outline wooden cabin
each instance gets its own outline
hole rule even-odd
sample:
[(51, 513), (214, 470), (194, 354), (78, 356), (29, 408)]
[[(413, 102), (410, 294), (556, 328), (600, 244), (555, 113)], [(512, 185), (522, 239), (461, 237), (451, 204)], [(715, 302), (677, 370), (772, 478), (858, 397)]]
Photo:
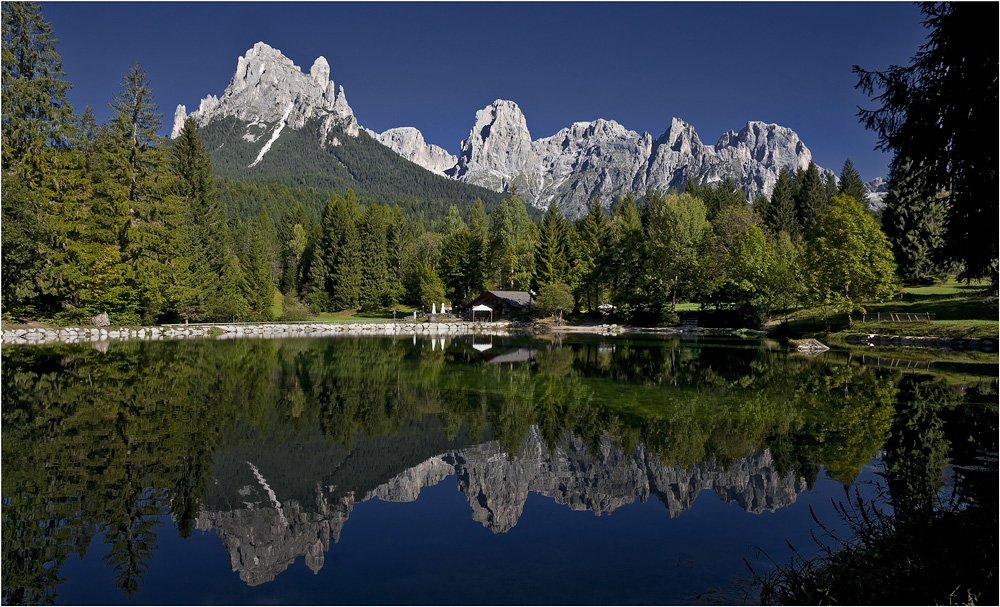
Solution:
[(530, 311), (534, 306), (534, 299), (532, 294), (528, 291), (512, 291), (488, 290), (471, 302), (471, 307), (481, 306), (485, 306), (492, 310), (493, 315), (505, 315), (512, 312), (525, 311)]

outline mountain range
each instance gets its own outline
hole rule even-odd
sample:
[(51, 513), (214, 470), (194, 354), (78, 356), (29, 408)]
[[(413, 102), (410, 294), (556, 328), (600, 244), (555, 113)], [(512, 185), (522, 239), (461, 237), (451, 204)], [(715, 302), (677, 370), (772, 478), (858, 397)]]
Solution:
[[(689, 179), (703, 185), (729, 178), (751, 200), (770, 195), (782, 167), (793, 173), (813, 161), (811, 152), (791, 128), (751, 120), (738, 131), (725, 132), (714, 145), (704, 144), (691, 125), (675, 117), (660, 137), (631, 131), (611, 119), (577, 122), (551, 136), (532, 140), (525, 116), (515, 102), (499, 99), (475, 113), (474, 123), (457, 156), (426, 142), (416, 127), (391, 128), (379, 134), (358, 124), (342, 86), (335, 86), (325, 57), (317, 57), (307, 74), (277, 50), (260, 41), (237, 61), (236, 71), (221, 97), (207, 96), (191, 114), (201, 130), (208, 129), (214, 163), (230, 177), (262, 175), (279, 167), (304, 185), (337, 188), (355, 180), (372, 188), (371, 177), (361, 177), (379, 154), (368, 146), (373, 141), (439, 177), (501, 193), (514, 187), (525, 202), (541, 210), (555, 203), (568, 218), (581, 217), (595, 196), (608, 208), (616, 197), (631, 192), (640, 197), (649, 190), (669, 191), (683, 189)], [(867, 184), (873, 206), (880, 202), (885, 183), (879, 178)], [(188, 115), (185, 105), (177, 106), (172, 134), (175, 138)], [(281, 158), (310, 145), (309, 160)], [(283, 146), (281, 142), (304, 136), (312, 141)], [(455, 190), (455, 196), (475, 196), (477, 190)], [(406, 189), (405, 179), (396, 178), (396, 187)], [(413, 185), (407, 193), (412, 196), (420, 188)], [(441, 184), (428, 176), (419, 179)]]

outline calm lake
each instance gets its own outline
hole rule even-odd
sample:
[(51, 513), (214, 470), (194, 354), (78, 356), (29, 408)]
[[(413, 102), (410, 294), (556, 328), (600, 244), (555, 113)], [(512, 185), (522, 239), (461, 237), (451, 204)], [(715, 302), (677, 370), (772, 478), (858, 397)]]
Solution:
[(894, 360), (892, 352), (833, 351), (813, 357), (790, 354), (775, 342), (700, 336), (605, 337), (572, 335), (543, 338), (361, 338), (148, 342), (2, 348), (2, 465), (3, 600), (4, 604), (741, 604), (758, 600), (747, 563), (760, 573), (789, 560), (789, 542), (803, 553), (816, 553), (814, 517), (832, 529), (843, 527), (833, 507), (847, 492), (868, 501), (919, 493), (942, 495), (975, 485), (996, 497), (997, 356), (956, 352), (932, 363)]

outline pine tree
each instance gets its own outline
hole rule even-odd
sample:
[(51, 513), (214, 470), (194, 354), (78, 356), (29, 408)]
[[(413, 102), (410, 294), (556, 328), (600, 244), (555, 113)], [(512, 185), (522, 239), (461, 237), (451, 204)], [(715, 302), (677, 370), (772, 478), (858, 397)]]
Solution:
[(602, 254), (602, 247), (607, 238), (608, 219), (604, 213), (599, 197), (595, 197), (590, 206), (588, 213), (579, 223), (579, 229), (582, 253), (581, 266), (581, 281), (588, 311), (595, 314), (600, 301), (603, 268), (601, 264)]
[(262, 205), (257, 218), (257, 225), (261, 235), (264, 254), (267, 261), (267, 265), (272, 277), (272, 281), (276, 284), (280, 281), (281, 273), (281, 266), (280, 245), (274, 223), (271, 218), (266, 205)]
[(770, 204), (761, 216), (767, 226), (776, 234), (782, 232), (794, 237), (801, 234), (801, 227), (796, 216), (796, 212), (792, 179), (786, 168), (782, 168), (780, 172), (772, 194)]
[(5, 313), (51, 314), (64, 309), (71, 311), (82, 305), (77, 293), (89, 280), (96, 253), (83, 236), (90, 194), (80, 154), (70, 146), (77, 140), (76, 123), (65, 94), (72, 86), (63, 79), (62, 64), (49, 23), (44, 20), (38, 3), (19, 3), (2, 4), (2, 129), (0, 133), (0, 162), (3, 172), (2, 222), (3, 226), (2, 266), (3, 270), (2, 302)]
[(827, 200), (828, 201), (839, 192), (836, 178), (832, 172), (827, 172), (824, 181), (824, 187)]
[(868, 208), (867, 192), (859, 174), (856, 170), (850, 158), (845, 161), (840, 178), (840, 184), (838, 189), (838, 193), (849, 196), (861, 203), (864, 207)]
[(516, 189), (512, 189), (492, 215), (489, 230), (489, 257), (491, 264), (492, 283), (499, 289), (527, 290), (534, 272), (534, 252), (537, 239), (537, 229), (534, 223), (529, 219), (524, 204), (516, 193)]
[(568, 256), (568, 223), (558, 209), (557, 204), (551, 204), (543, 218), (535, 255), (535, 276), (533, 285), (536, 289), (543, 285), (558, 283), (566, 283), (569, 269)]
[(331, 301), (329, 292), (328, 269), (322, 246), (316, 241), (307, 251), (304, 261), (306, 268), (303, 279), (304, 283), (302, 290), (304, 303), (315, 313), (331, 311)]
[(405, 297), (404, 280), (404, 265), (406, 248), (413, 242), (414, 235), (410, 225), (401, 208), (397, 205), (391, 208), (388, 214), (386, 235), (391, 287), (391, 297), (393, 301), (400, 301)]
[(121, 273), (128, 288), (124, 299), (116, 298), (112, 301), (98, 299), (98, 304), (115, 310), (120, 317), (115, 322), (138, 322), (148, 323), (167, 318), (176, 318), (185, 301), (191, 297), (187, 238), (183, 228), (183, 201), (172, 191), (175, 179), (165, 156), (167, 150), (157, 133), (160, 123), (150, 86), (142, 69), (136, 64), (123, 76), (121, 92), (109, 104), (114, 113), (103, 154), (96, 200), (106, 237), (116, 237), (122, 265)]
[(454, 205), (450, 205), (442, 224), (441, 234), (444, 239), (460, 231), (466, 229), (465, 223), (461, 217), (457, 207)]
[(811, 160), (808, 167), (797, 184), (798, 194), (795, 200), (797, 218), (804, 231), (809, 231), (826, 209), (827, 201), (826, 189), (817, 167)]
[(931, 284), (943, 277), (950, 268), (947, 252), (946, 220), (949, 200), (945, 192), (929, 199), (925, 198), (924, 190), (913, 183), (919, 174), (904, 165), (890, 174), (890, 188), (882, 218), (882, 227), (892, 247), (900, 276), (907, 284)]
[(229, 255), (223, 268), (219, 289), (220, 297), (215, 302), (215, 306), (210, 312), (211, 317), (235, 321), (251, 320), (250, 307), (245, 297), (246, 287), (246, 282), (243, 275), (240, 262), (236, 255)]
[(603, 256), (599, 263), (603, 269), (607, 282), (611, 289), (612, 299), (621, 310), (624, 316), (632, 321), (632, 314), (639, 300), (644, 299), (642, 279), (645, 271), (646, 252), (645, 239), (641, 217), (635, 203), (634, 197), (630, 191), (625, 197), (616, 199), (605, 242), (602, 247)]
[(348, 190), (343, 198), (333, 194), (325, 210), (321, 224), (322, 234), (320, 245), (327, 270), (327, 290), (329, 294), (331, 307), (334, 311), (357, 308), (360, 304), (360, 276), (362, 260), (361, 251), (361, 243), (358, 236), (358, 210), (355, 196), (352, 190)]
[(202, 144), (194, 119), (188, 117), (178, 137), (173, 140), (169, 160), (173, 171), (177, 178), (175, 188), (185, 207), (185, 227), (190, 248), (188, 256), (191, 260), (191, 285), (194, 291), (190, 317), (197, 320), (207, 320), (211, 318), (210, 312), (218, 307), (218, 300), (221, 296), (220, 281), (228, 256), (226, 245), (228, 239), (225, 220), (218, 201), (210, 157)]
[(240, 261), (240, 268), (242, 276), (242, 291), (243, 297), (247, 304), (249, 320), (265, 321), (271, 319), (271, 308), (274, 292), (272, 277), (266, 254), (264, 238), (261, 232), (261, 226), (258, 222), (247, 229), (248, 243), (247, 252)]
[(304, 207), (300, 204), (293, 210), (287, 211), (283, 214), (278, 235), (281, 246), (281, 271), (280, 288), (283, 293), (291, 295), (298, 293), (300, 282), (301, 263), (308, 243), (307, 232), (305, 226), (306, 221)]
[(18, 172), (29, 179), (40, 157), (67, 144), (74, 134), (71, 106), (65, 97), (71, 85), (63, 79), (62, 60), (55, 48), (58, 40), (52, 37), (51, 24), (43, 19), (40, 5), (33, 2), (4, 2), (2, 6), (2, 121), (2, 164), (5, 171)]
[(387, 244), (387, 222), (385, 209), (377, 205), (372, 205), (366, 209), (360, 219), (358, 232), (359, 242), (364, 243), (363, 252), (363, 262), (360, 267), (359, 294), (360, 309), (367, 311), (373, 311), (394, 304), (390, 285), (389, 256)]
[(482, 292), (484, 279), (481, 261), (481, 243), (469, 228), (452, 234), (442, 241), (440, 255), (437, 268), (449, 299), (455, 305), (462, 308), (467, 308), (471, 300)]
[(487, 287), (488, 273), (489, 273), (487, 259), (489, 248), (488, 236), (489, 230), (489, 219), (482, 200), (477, 198), (469, 215), (469, 229), (472, 239), (469, 252), (470, 258), (469, 272), (475, 279), (472, 283), (472, 297), (476, 296)]
[(968, 279), (990, 278), (995, 286), (998, 280), (998, 242), (997, 167), (996, 146), (983, 143), (984, 134), (996, 133), (998, 129), (997, 45), (995, 36), (973, 34), (997, 20), (997, 5), (993, 3), (942, 2), (920, 4), (925, 26), (930, 30), (928, 40), (912, 58), (909, 66), (892, 66), (883, 72), (871, 72), (854, 65), (854, 71), (859, 77), (857, 87), (874, 98), (882, 106), (875, 110), (861, 110), (858, 115), (864, 125), (878, 134), (880, 150), (895, 152), (890, 173), (901, 176), (904, 170), (916, 174), (906, 178), (910, 188), (921, 200), (935, 200), (943, 191), (948, 194), (946, 251), (951, 259), (961, 265), (961, 277)]

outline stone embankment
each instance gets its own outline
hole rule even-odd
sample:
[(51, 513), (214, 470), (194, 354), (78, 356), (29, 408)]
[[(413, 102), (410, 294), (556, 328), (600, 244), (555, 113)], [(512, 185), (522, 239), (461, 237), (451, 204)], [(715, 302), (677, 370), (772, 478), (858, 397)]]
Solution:
[(341, 336), (345, 337), (382, 335), (444, 337), (463, 335), (491, 335), (502, 336), (532, 332), (532, 325), (506, 322), (482, 322), (424, 323), (387, 322), (383, 323), (250, 323), (226, 324), (170, 325), (136, 328), (26, 328), (2, 331), (2, 344), (31, 344), (97, 342), (133, 340), (163, 340), (201, 338), (211, 338), (221, 340), (244, 338), (265, 338), (326, 337)]
[(845, 340), (852, 345), (884, 346), (893, 347), (928, 348), (959, 350), (978, 350), (988, 352), (996, 352), (997, 341), (989, 338), (981, 339), (965, 339), (945, 337), (937, 337), (893, 336), (869, 334), (867, 335), (848, 335)]

